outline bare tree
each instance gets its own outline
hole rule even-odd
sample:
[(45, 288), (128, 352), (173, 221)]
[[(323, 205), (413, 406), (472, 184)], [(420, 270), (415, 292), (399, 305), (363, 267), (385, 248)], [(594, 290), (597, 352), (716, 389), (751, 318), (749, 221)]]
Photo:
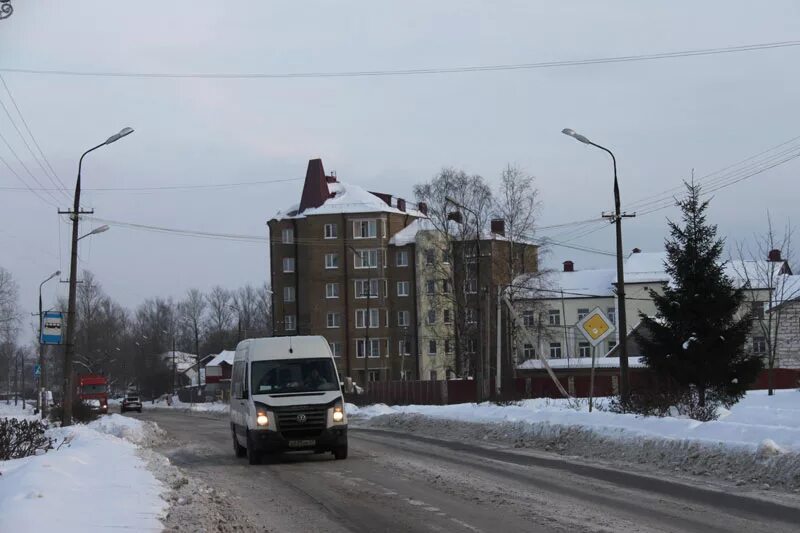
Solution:
[(253, 320), (254, 336), (264, 337), (272, 335), (272, 293), (268, 285), (265, 283), (256, 290), (256, 313)]
[(5, 372), (6, 392), (11, 392), (11, 381), (16, 352), (16, 341), (19, 331), (18, 300), (18, 286), (8, 271), (0, 266), (0, 372)]
[(188, 331), (194, 342), (193, 347), (196, 358), (196, 369), (199, 379), (200, 357), (200, 338), (203, 333), (202, 329), (205, 323), (207, 305), (206, 298), (200, 290), (196, 289), (190, 289), (187, 293), (185, 298), (179, 305), (180, 323), (182, 328)]
[(259, 297), (258, 290), (251, 285), (248, 284), (233, 292), (232, 298), (233, 300), (233, 305), (237, 310), (237, 327), (241, 328), (242, 339), (254, 336), (255, 330), (255, 323), (258, 313)]
[(754, 334), (764, 341), (764, 354), (768, 375), (768, 395), (774, 395), (774, 369), (779, 360), (783, 345), (789, 341), (781, 336), (781, 327), (791, 310), (786, 304), (800, 297), (800, 283), (795, 283), (788, 265), (793, 251), (791, 247), (792, 229), (788, 222), (781, 235), (776, 232), (768, 212), (766, 233), (756, 237), (754, 247), (748, 252), (742, 244), (737, 244), (737, 251), (740, 258), (750, 257), (750, 261), (730, 261), (736, 274), (743, 282), (752, 306), (751, 313), (754, 320)]

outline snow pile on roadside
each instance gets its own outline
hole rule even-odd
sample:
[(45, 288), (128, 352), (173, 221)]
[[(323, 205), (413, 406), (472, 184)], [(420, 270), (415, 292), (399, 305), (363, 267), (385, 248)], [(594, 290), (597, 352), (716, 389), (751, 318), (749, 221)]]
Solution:
[(520, 448), (530, 448), (627, 463), (633, 463), (699, 475), (719, 475), (741, 484), (766, 482), (791, 488), (800, 487), (800, 391), (787, 390), (770, 397), (763, 391), (752, 391), (718, 421), (700, 422), (691, 419), (645, 417), (601, 411), (589, 413), (587, 405), (563, 400), (537, 399), (520, 402), (516, 405), (466, 404), (443, 406), (386, 406), (381, 404), (360, 409), (351, 417), (356, 423), (420, 433), (442, 438), (494, 441)]
[(166, 433), (154, 423), (140, 420), (115, 414), (101, 417), (89, 424), (88, 427), (97, 431), (123, 439), (139, 445), (149, 445)]
[(166, 400), (159, 399), (155, 403), (149, 402), (143, 402), (143, 409), (172, 409), (192, 412), (226, 414), (229, 412), (229, 404), (224, 402), (214, 402), (192, 403), (181, 402), (176, 395), (170, 405)]
[(755, 451), (768, 439), (781, 450), (800, 452), (800, 390), (776, 391), (776, 396), (768, 397), (764, 391), (752, 391), (719, 420), (708, 422), (701, 422), (687, 418), (649, 417), (600, 411), (589, 412), (586, 402), (578, 404), (564, 400), (538, 399), (521, 401), (518, 405), (464, 404), (440, 406), (418, 405), (388, 407), (382, 403), (358, 409), (354, 416), (365, 418), (395, 413), (404, 414), (418, 414), (430, 417), (470, 422), (515, 422), (584, 428), (605, 436), (623, 439), (654, 438), (691, 441), (745, 448)]
[(383, 404), (375, 404), (363, 407), (359, 407), (354, 404), (346, 403), (345, 406), (345, 410), (348, 416), (355, 416), (363, 418), (369, 418), (389, 414), (397, 413), (399, 408), (393, 408)]
[(55, 448), (42, 455), (0, 462), (0, 531), (105, 531), (113, 529), (127, 529), (137, 531), (161, 531), (163, 527), (160, 519), (166, 512), (169, 505), (160, 497), (165, 488), (146, 467), (135, 444), (115, 435), (120, 435), (145, 440), (150, 430), (138, 421), (121, 422), (119, 415), (112, 415), (109, 421), (102, 419), (86, 426), (80, 425), (48, 430), (48, 435), (56, 440)]

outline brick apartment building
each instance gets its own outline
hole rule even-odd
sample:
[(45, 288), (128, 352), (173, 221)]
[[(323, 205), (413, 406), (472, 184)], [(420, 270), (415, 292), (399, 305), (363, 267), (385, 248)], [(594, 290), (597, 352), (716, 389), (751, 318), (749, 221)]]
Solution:
[(475, 269), (475, 241), (458, 243), (446, 238), (429, 223), (425, 204), (416, 205), (386, 193), (370, 192), (325, 174), (321, 159), (310, 160), (299, 204), (277, 214), (269, 223), (274, 335), (322, 335), (328, 340), (342, 376), (350, 376), (357, 382), (408, 379), (444, 379), (451, 376), (472, 374), (474, 354), (496, 349), (495, 309), (481, 297), (510, 282), (512, 258), (521, 257), (528, 273), (536, 270), (536, 245), (509, 243), (496, 220), (492, 232), (481, 237), (480, 267)]

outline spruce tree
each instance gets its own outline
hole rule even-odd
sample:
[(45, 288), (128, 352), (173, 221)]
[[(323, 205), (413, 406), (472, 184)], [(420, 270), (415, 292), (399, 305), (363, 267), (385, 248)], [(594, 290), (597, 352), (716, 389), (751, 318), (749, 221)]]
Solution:
[(749, 385), (754, 381), (763, 364), (759, 357), (744, 352), (744, 346), (751, 329), (751, 316), (743, 310), (745, 291), (736, 287), (724, 271), (725, 263), (721, 260), (724, 242), (717, 235), (717, 226), (707, 223), (706, 212), (709, 202), (700, 200), (700, 185), (686, 183), (689, 196), (676, 202), (682, 212), (682, 225), (669, 221), (671, 237), (666, 240), (667, 258), (665, 268), (672, 281), (664, 288), (664, 295), (649, 291), (657, 309), (656, 318), (639, 315), (649, 335), (638, 335), (643, 347), (647, 366), (683, 394), (683, 401), (696, 402), (696, 406), (682, 406), (694, 411), (695, 407), (711, 416), (716, 405), (730, 406), (741, 398)]

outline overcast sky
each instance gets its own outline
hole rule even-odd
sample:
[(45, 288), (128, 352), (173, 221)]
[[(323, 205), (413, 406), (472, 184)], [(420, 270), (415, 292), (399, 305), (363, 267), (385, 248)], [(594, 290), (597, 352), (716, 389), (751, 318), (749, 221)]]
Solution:
[[(80, 153), (127, 125), (137, 129), (133, 135), (89, 155), (84, 162), (83, 187), (130, 187), (241, 182), (304, 177), (308, 159), (318, 157), (344, 181), (410, 198), (413, 184), (429, 179), (443, 166), (456, 166), (494, 182), (509, 161), (536, 175), (542, 201), (541, 225), (550, 225), (595, 217), (613, 204), (609, 156), (559, 133), (568, 126), (613, 149), (618, 159), (623, 205), (677, 186), (692, 170), (700, 177), (800, 135), (798, 98), (800, 47), (744, 53), (550, 69), (396, 77), (231, 80), (106, 78), (2, 73), (34, 135), (60, 178), (72, 189)], [(793, 1), (640, 2), (482, 1), (450, 0), (389, 2), (143, 1), (129, 2), (12, 0), (14, 15), (0, 22), (0, 68), (177, 73), (269, 73), (373, 70), (539, 62), (641, 54), (792, 40), (800, 38), (800, 3)], [(111, 296), (130, 308), (153, 295), (180, 298), (189, 287), (236, 286), (268, 280), (267, 244), (209, 240), (118, 228), (81, 242), (81, 267), (91, 269)], [(284, 183), (212, 190), (141, 192), (85, 192), (82, 204), (107, 219), (211, 232), (266, 235), (266, 222), (277, 210), (299, 200), (302, 180)], [(0, 190), (0, 265), (11, 271), (20, 285), (24, 311), (35, 311), (38, 283), (56, 269), (68, 271), (68, 231), (52, 206), (28, 192)], [(767, 208), (781, 224), (796, 214), (800, 158), (715, 193), (710, 216), (730, 242), (748, 239), (765, 228)], [(624, 248), (662, 249), (666, 217), (676, 215), (672, 208), (624, 222)], [(0, 108), (0, 131), (42, 184), (50, 184)], [(553, 246), (548, 261), (576, 260), (576, 268), (613, 265), (613, 258)], [(613, 230), (605, 227), (572, 243), (614, 251)], [(0, 153), (31, 186), (36, 185), (0, 140)], [(4, 165), (0, 164), (0, 187), (22, 186)], [(50, 302), (67, 287), (50, 282), (44, 296)], [(575, 236), (564, 229), (541, 232), (564, 241)], [(59, 207), (66, 208), (72, 200), (56, 192)], [(0, 85), (0, 99), (13, 112), (11, 101)]]

